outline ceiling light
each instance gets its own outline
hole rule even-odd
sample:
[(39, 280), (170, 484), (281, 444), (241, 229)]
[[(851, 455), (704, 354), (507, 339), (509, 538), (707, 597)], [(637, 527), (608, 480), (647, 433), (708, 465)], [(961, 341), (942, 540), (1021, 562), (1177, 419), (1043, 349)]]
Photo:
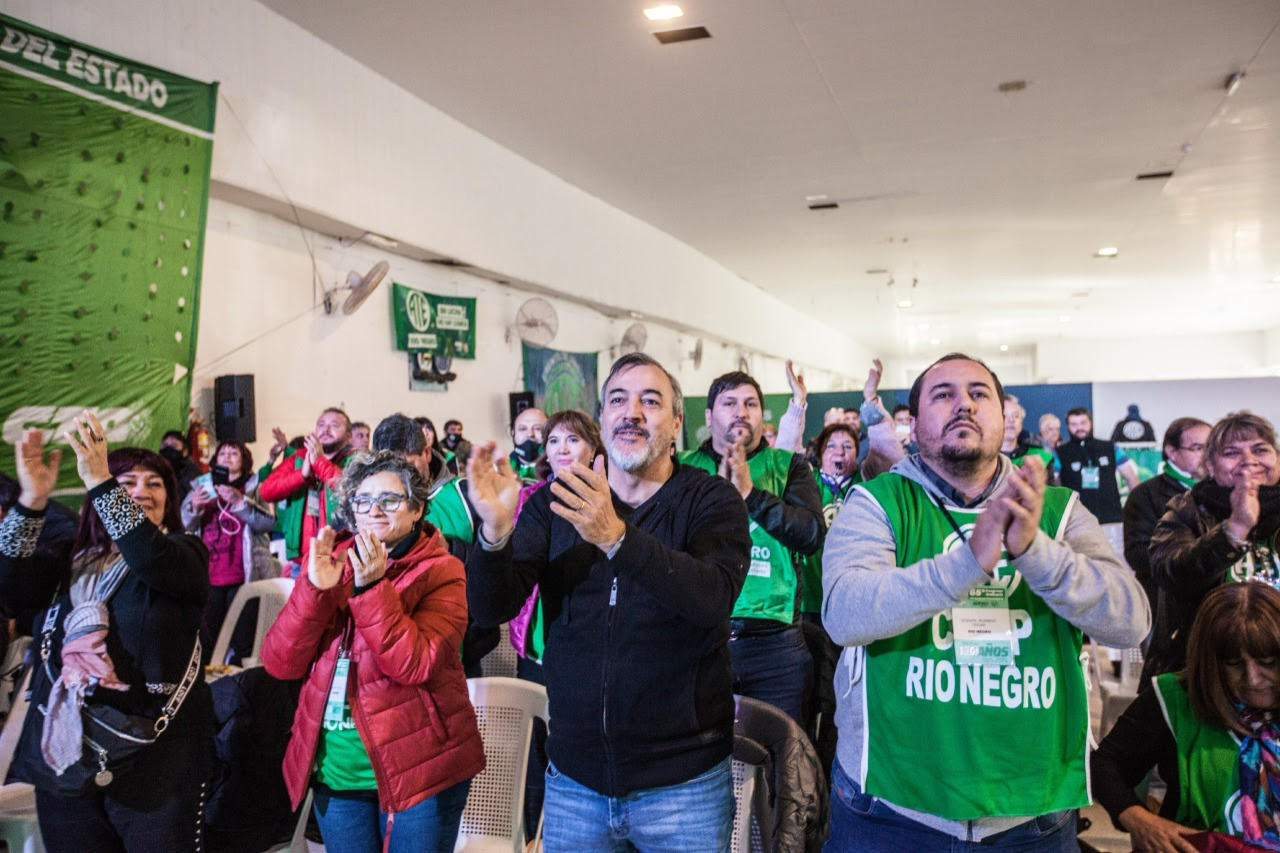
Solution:
[(1119, 251), (1117, 247), (1105, 247), (1098, 249), (1095, 253), (1095, 257), (1104, 258), (1113, 258), (1118, 256)]
[(1071, 319), (1070, 315), (1063, 314), (1058, 316), (1059, 322), (1064, 323), (1068, 323)]
[(645, 16), (651, 21), (662, 21), (674, 19), (683, 16), (683, 11), (678, 5), (667, 4), (649, 8), (644, 10)]
[(930, 345), (937, 346), (941, 344), (940, 338), (930, 338)]
[(1273, 283), (1280, 283), (1280, 274), (1278, 274), (1274, 276), (1269, 280)]
[(1245, 76), (1244, 72), (1236, 71), (1229, 75), (1224, 82), (1224, 88), (1228, 97), (1234, 94), (1238, 89)]
[(1009, 345), (1007, 344), (1003, 344), (999, 345), (999, 351), (1003, 352), (1007, 352), (1009, 349)]
[(913, 304), (912, 300), (909, 298), (905, 298), (899, 300), (896, 305), (900, 308), (911, 308)]

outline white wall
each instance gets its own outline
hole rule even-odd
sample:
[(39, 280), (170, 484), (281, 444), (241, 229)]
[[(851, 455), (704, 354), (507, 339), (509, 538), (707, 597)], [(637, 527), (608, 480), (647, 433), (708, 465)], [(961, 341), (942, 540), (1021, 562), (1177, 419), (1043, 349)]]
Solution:
[[(254, 374), (258, 442), (252, 446), (256, 460), (265, 458), (272, 426), (280, 426), (289, 436), (309, 431), (322, 407), (341, 404), (353, 418), (374, 423), (392, 411), (430, 415), (440, 429), (448, 417), (463, 420), (468, 438), (506, 441), (507, 392), (523, 389), (520, 342), (506, 335), (520, 304), (531, 295), (457, 270), (408, 259), (362, 244), (348, 245), (273, 216), (215, 199), (210, 203), (193, 403), (207, 419), (211, 417), (213, 379), (221, 374)], [(394, 349), (390, 302), (390, 280), (435, 293), (477, 298), (476, 360), (454, 360), (457, 379), (444, 393), (409, 391), (407, 355)], [(689, 356), (695, 338), (650, 320), (647, 351), (673, 371), (689, 394), (703, 394), (713, 377), (737, 366), (739, 348), (706, 342), (701, 367), (695, 370)], [(614, 320), (581, 305), (548, 296), (557, 311), (560, 329), (551, 345), (562, 350), (600, 353), (598, 368), (601, 380), (615, 353), (610, 352), (632, 320)], [(381, 286), (352, 316), (325, 315), (314, 286), (310, 243), (322, 280), (331, 284), (342, 280), (348, 270), (365, 271), (379, 260), (388, 259), (392, 268)], [(750, 355), (750, 368), (769, 392), (786, 391), (784, 366), (778, 359)], [(810, 371), (810, 383), (826, 388), (834, 377), (819, 371)]]
[(1041, 341), (1036, 348), (1035, 380), (1050, 383), (1177, 379), (1182, 378), (1229, 377), (1276, 374), (1275, 362), (1280, 360), (1269, 356), (1264, 345), (1264, 334), (1259, 332), (1100, 339)]
[(1129, 404), (1138, 404), (1143, 418), (1152, 424), (1159, 442), (1170, 421), (1183, 416), (1197, 417), (1211, 424), (1230, 412), (1242, 409), (1249, 409), (1267, 418), (1274, 424), (1280, 423), (1280, 377), (1255, 377), (1173, 381), (1107, 382), (1094, 383), (1093, 390), (1095, 432), (1099, 437), (1108, 438), (1115, 423), (1124, 417)]
[[(859, 373), (870, 356), (846, 334), (824, 326), (752, 286), (679, 241), (585, 193), (453, 120), (252, 0), (171, 0), (166, 3), (8, 0), (6, 10), (18, 18), (126, 56), (221, 85), (213, 165), (214, 181), (275, 200), (287, 199), (300, 208), (516, 279), (697, 329), (772, 355), (792, 355), (808, 364)], [(266, 292), (277, 283), (266, 273), (275, 262), (267, 252), (260, 271), (244, 246), (211, 240), (206, 252), (206, 269), (229, 263), (260, 281), (254, 301), (297, 314), (293, 295)], [(321, 344), (337, 331), (322, 324), (311, 331)]]

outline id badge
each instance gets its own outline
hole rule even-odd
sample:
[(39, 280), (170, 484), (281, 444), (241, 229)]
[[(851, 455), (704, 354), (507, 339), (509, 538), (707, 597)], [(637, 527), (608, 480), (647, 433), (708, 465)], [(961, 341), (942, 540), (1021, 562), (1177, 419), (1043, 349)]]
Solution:
[(952, 608), (955, 661), (960, 664), (1004, 666), (1013, 663), (1012, 638), (1012, 626), (1006, 588), (999, 585), (982, 585), (969, 590), (966, 604)]
[(344, 722), (349, 664), (349, 657), (343, 656), (338, 659), (324, 711), (323, 722), (328, 726), (335, 728)]
[(1100, 486), (1100, 469), (1095, 466), (1089, 466), (1081, 468), (1081, 477), (1082, 489), (1098, 489)]
[(305, 514), (308, 516), (318, 516), (320, 513), (320, 492), (317, 490), (309, 490), (307, 496), (305, 508)]

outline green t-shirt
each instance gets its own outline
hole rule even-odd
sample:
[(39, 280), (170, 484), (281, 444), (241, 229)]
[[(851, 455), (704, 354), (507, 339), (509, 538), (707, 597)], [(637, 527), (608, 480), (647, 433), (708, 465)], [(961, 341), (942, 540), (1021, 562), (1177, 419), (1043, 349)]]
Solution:
[(377, 783), (368, 753), (356, 729), (348, 699), (344, 704), (342, 723), (334, 724), (321, 721), (321, 736), (317, 747), (315, 779), (333, 790), (376, 790)]

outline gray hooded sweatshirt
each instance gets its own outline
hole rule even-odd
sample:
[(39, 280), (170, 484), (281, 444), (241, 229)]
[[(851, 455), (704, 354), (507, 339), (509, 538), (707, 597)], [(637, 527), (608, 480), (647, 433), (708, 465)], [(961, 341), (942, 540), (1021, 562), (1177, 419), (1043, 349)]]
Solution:
[[(823, 558), (823, 624), (834, 641), (845, 648), (836, 675), (838, 744), (837, 760), (850, 779), (858, 780), (865, 729), (858, 687), (866, 644), (897, 635), (965, 601), (969, 590), (990, 580), (969, 548), (960, 548), (900, 569), (897, 565), (894, 534), (886, 513), (866, 491), (855, 487), (828, 531)], [(1077, 501), (1072, 502), (1063, 541), (1055, 541), (1041, 530), (1025, 553), (1011, 561), (1026, 583), (1054, 612), (1102, 644), (1119, 648), (1137, 647), (1148, 634), (1151, 619), (1148, 601), (1132, 572), (1119, 559), (1094, 516)], [(885, 801), (892, 809), (923, 825), (959, 839), (978, 841), (1020, 825), (1034, 817), (995, 817), (955, 822)], [(962, 509), (932, 483), (916, 455), (897, 462), (890, 470), (919, 484), (946, 506)], [(987, 506), (1001, 491), (1014, 466), (1002, 455), (994, 487), (974, 509)]]

